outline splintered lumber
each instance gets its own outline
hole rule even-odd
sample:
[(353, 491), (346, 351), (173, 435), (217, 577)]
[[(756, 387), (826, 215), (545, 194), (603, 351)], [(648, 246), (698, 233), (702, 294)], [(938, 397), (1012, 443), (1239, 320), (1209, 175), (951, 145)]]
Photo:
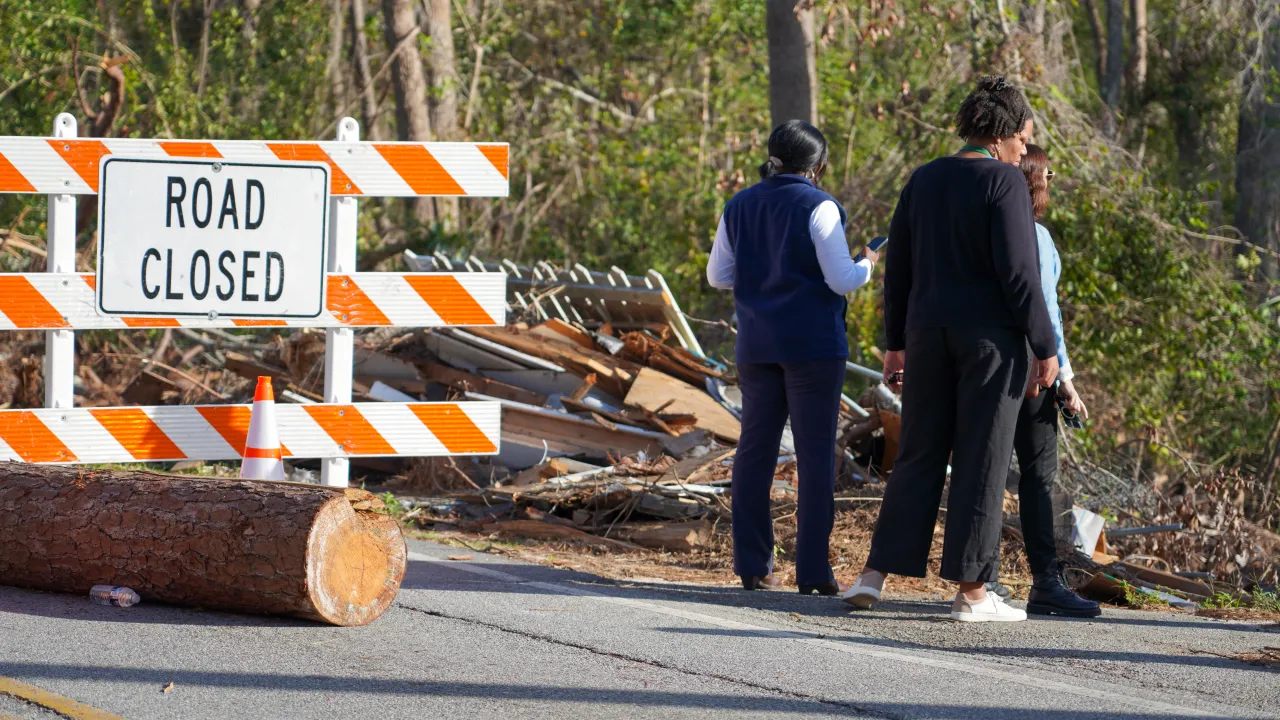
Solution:
[(1134, 580), (1149, 583), (1161, 589), (1170, 589), (1182, 592), (1194, 598), (1205, 599), (1213, 595), (1213, 589), (1208, 585), (1193, 579), (1183, 577), (1156, 569), (1145, 567), (1129, 562), (1120, 562), (1114, 567), (1119, 567)]
[(116, 471), (6, 463), (0, 465), (0, 583), (39, 590), (87, 594), (92, 585), (103, 584), (129, 586), (146, 600), (213, 609), (297, 616), (341, 626), (364, 625), (378, 618), (392, 603), (406, 570), (406, 547), (396, 521), (381, 511), (383, 502), (367, 491), (291, 483), (184, 477), (139, 471)]
[(503, 402), (501, 433), (503, 441), (534, 447), (544, 447), (548, 450), (605, 461), (611, 456), (630, 455), (643, 452), (651, 456), (659, 453), (667, 436), (647, 431), (619, 426), (610, 429), (593, 421), (554, 411), (513, 403)]
[(595, 340), (587, 333), (559, 319), (553, 318), (532, 328), (529, 333), (554, 342), (558, 342), (571, 345), (590, 350), (595, 350)]
[(710, 530), (710, 524), (704, 520), (695, 522), (663, 525), (653, 528), (638, 530), (630, 534), (629, 538), (632, 543), (646, 547), (677, 552), (690, 552), (703, 544)]
[(703, 390), (658, 371), (646, 367), (640, 370), (624, 400), (625, 404), (654, 412), (667, 412), (675, 414), (691, 414), (696, 416), (695, 426), (705, 430), (724, 440), (737, 443), (741, 429), (740, 422)]
[(621, 354), (624, 358), (650, 367), (686, 381), (696, 386), (702, 386), (708, 377), (723, 378), (724, 374), (705, 360), (694, 355), (687, 350), (670, 346), (641, 332), (630, 332), (623, 337), (624, 344)]
[(534, 357), (554, 363), (582, 378), (594, 373), (598, 379), (598, 385), (602, 390), (618, 397), (625, 396), (641, 366), (605, 353), (580, 347), (566, 343), (548, 340), (509, 328), (474, 327), (469, 329), (475, 336), (497, 343)]
[(569, 526), (537, 520), (503, 520), (486, 525), (482, 528), (487, 532), (510, 536), (538, 539), (564, 540), (577, 541), (592, 545), (625, 551), (645, 550), (644, 548), (634, 544), (590, 534)]
[(469, 391), (532, 405), (542, 405), (548, 400), (545, 396), (528, 390), (471, 374), (432, 362), (422, 361), (415, 363), (426, 379), (431, 380), (463, 392)]

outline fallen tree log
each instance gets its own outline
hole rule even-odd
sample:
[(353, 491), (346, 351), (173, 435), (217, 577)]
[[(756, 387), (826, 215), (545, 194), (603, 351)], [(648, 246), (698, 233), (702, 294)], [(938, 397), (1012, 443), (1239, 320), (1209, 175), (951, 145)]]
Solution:
[(118, 471), (2, 463), (0, 475), (0, 584), (50, 591), (85, 593), (96, 583), (130, 587), (145, 599), (205, 608), (267, 614), (288, 614), (343, 626), (367, 624), (381, 615), (394, 599), (406, 570), (406, 547), (395, 520), (380, 512), (383, 503), (368, 491), (301, 484), (183, 477), (140, 471)]

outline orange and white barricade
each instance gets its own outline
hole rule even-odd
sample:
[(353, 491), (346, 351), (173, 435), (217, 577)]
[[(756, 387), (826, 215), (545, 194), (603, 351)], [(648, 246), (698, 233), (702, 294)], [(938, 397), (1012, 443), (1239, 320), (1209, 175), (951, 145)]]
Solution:
[[(237, 405), (97, 408), (74, 408), (75, 330), (177, 327), (317, 327), (326, 329), (324, 404), (275, 406), (281, 457), (322, 458), (322, 480), (329, 485), (347, 485), (347, 457), (490, 454), (498, 451), (500, 410), (498, 403), (352, 403), (353, 327), (416, 327), (504, 324), (506, 275), (457, 273), (356, 273), (357, 208), (360, 197), (468, 196), (505, 198), (509, 191), (509, 147), (503, 143), (360, 142), (358, 122), (343, 117), (333, 142), (225, 140), (79, 139), (75, 117), (64, 112), (55, 119), (52, 138), (0, 137), (0, 193), (36, 193), (49, 195), (46, 274), (0, 274), (0, 330), (46, 330), (45, 410), (0, 410), (0, 459), (40, 463), (88, 463), (240, 459), (249, 439), (251, 408)], [(212, 171), (237, 164), (324, 163), (328, 178), (327, 251), (322, 282), (324, 304), (317, 318), (222, 317), (215, 313), (162, 317), (171, 312), (122, 314), (99, 313), (96, 294), (101, 278), (76, 272), (76, 195), (97, 194), (103, 165), (107, 157), (152, 161), (211, 160)]]

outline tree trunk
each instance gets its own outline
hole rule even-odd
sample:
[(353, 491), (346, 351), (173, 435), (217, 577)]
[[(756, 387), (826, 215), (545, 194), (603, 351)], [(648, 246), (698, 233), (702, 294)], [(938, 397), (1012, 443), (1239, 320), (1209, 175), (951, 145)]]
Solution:
[(1135, 107), (1143, 102), (1148, 66), (1147, 0), (1130, 0), (1130, 60), (1128, 69), (1129, 83), (1129, 96), (1133, 99)]
[[(329, 55), (326, 65), (326, 72), (330, 81), (332, 116), (342, 113), (347, 101), (346, 75), (342, 60), (342, 51), (344, 46), (345, 26), (345, 0), (331, 0), (330, 40)], [(370, 129), (366, 127), (364, 132), (368, 133)]]
[(427, 31), (431, 39), (430, 64), (431, 68), (430, 123), (437, 138), (441, 140), (453, 140), (458, 125), (457, 116), (457, 75), (451, 17), (451, 0), (427, 0)]
[(9, 463), (0, 468), (0, 577), (5, 584), (42, 590), (85, 594), (96, 583), (130, 587), (145, 599), (182, 605), (265, 614), (289, 614), (337, 625), (364, 625), (378, 618), (394, 600), (406, 568), (406, 547), (395, 520), (379, 512), (383, 503), (369, 492), (297, 484), (182, 477), (135, 471), (114, 471)]
[(258, 20), (258, 13), (261, 4), (261, 0), (243, 0), (243, 17), (242, 33), (243, 37), (251, 43), (255, 40), (257, 32)]
[(797, 10), (800, 0), (767, 0), (766, 9), (769, 67), (770, 106), (773, 126), (795, 119), (803, 120), (818, 125), (818, 88), (814, 14), (811, 8)]
[(216, 0), (202, 0), (202, 26), (200, 38), (200, 55), (196, 93), (198, 97), (203, 95), (207, 84), (208, 60), (210, 48), (210, 36), (214, 7)]
[(382, 139), (378, 123), (378, 112), (377, 99), (373, 85), (368, 52), (367, 37), (365, 31), (366, 18), (364, 0), (351, 0), (352, 32), (353, 48), (357, 74), (360, 85), (361, 107), (361, 118), (367, 140), (377, 141)]
[[(1276, 73), (1280, 73), (1280, 20), (1276, 20), (1263, 34), (1260, 62), (1248, 71), (1240, 106), (1236, 171), (1237, 199), (1235, 225), (1251, 244), (1280, 251), (1280, 80), (1276, 80)], [(1272, 279), (1280, 278), (1275, 257), (1262, 253), (1261, 276)]]
[(1094, 71), (1100, 94), (1104, 93), (1106, 75), (1105, 70), (1107, 63), (1107, 48), (1104, 29), (1101, 22), (1095, 0), (1082, 0), (1091, 27), (1095, 61)]
[(1104, 131), (1108, 137), (1113, 139), (1117, 136), (1118, 126), (1117, 114), (1119, 105), (1124, 67), (1125, 15), (1124, 0), (1107, 0), (1107, 34), (1106, 75), (1102, 90), (1103, 100), (1105, 104)]
[[(428, 106), (427, 87), (420, 49), (416, 42), (411, 42), (397, 54), (393, 62), (392, 74), (397, 110), (396, 114), (397, 136), (400, 141), (414, 141), (425, 142), (431, 140), (431, 127)], [(387, 48), (389, 52), (397, 48), (408, 35), (418, 33), (420, 28), (415, 20), (414, 0), (383, 0), (384, 28)], [(435, 219), (432, 198), (418, 198), (412, 201), (414, 216), (419, 222), (430, 223)]]
[[(450, 0), (426, 0), (427, 30), (431, 40), (430, 64), (431, 68), (430, 125), (438, 140), (455, 140), (458, 125), (457, 110), (457, 93), (458, 79), (454, 51)], [(459, 211), (458, 198), (452, 197), (435, 198), (436, 217), (445, 231), (456, 230)]]

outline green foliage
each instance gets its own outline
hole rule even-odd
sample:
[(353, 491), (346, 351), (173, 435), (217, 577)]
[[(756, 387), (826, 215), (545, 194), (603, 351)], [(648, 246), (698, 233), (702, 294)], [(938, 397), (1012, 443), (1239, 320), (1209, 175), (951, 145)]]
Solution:
[(1120, 581), (1124, 595), (1124, 604), (1129, 607), (1137, 609), (1152, 609), (1167, 608), (1169, 605), (1168, 601), (1161, 597), (1124, 581)]
[(1270, 613), (1280, 613), (1280, 594), (1273, 592), (1264, 592), (1260, 591), (1253, 593), (1250, 597), (1250, 607), (1257, 610)]
[(1201, 606), (1208, 609), (1229, 609), (1243, 606), (1239, 597), (1231, 593), (1223, 592), (1218, 592), (1213, 595), (1201, 603)]
[[(1104, 448), (1120, 430), (1154, 432), (1169, 444), (1209, 460), (1257, 455), (1280, 411), (1280, 327), (1275, 306), (1259, 306), (1258, 258), (1211, 238), (1232, 216), (1238, 82), (1250, 31), (1239, 2), (1149, 0), (1152, 50), (1145, 91), (1125, 98), (1118, 142), (1102, 139), (1089, 25), (1080, 3), (1051, 0), (1043, 38), (1017, 33), (1016, 2), (1002, 24), (992, 3), (818, 1), (820, 124), (831, 144), (830, 167), (823, 184), (847, 206), (851, 245), (885, 232), (900, 189), (914, 167), (957, 148), (951, 116), (977, 74), (1003, 71), (1025, 86), (1037, 112), (1037, 139), (1049, 152), (1058, 176), (1047, 224), (1059, 245), (1065, 272), (1059, 289), (1078, 386), (1095, 412), (1086, 443)], [(370, 258), (389, 244), (455, 253), (662, 272), (690, 314), (715, 320), (731, 317), (731, 298), (707, 288), (703, 275), (718, 214), (730, 195), (754, 181), (770, 127), (764, 0), (520, 0), (472, 18), (455, 2), (455, 52), (464, 137), (511, 142), (511, 198), (463, 201), (457, 232), (415, 225), (398, 202), (361, 202), (361, 253)], [(126, 54), (127, 103), (111, 134), (136, 137), (311, 139), (331, 137), (339, 114), (361, 115), (351, 55), (351, 22), (331, 58), (332, 4), (307, 0), (264, 2), (250, 35), (239, 2), (215, 3), (203, 51), (203, 3), (195, 0), (7, 0), (0, 4), (0, 134), (44, 135), (58, 111), (74, 112), (86, 128), (72, 67), (79, 66), (91, 110), (105, 86), (96, 67), (101, 56)], [(850, 336), (855, 361), (874, 366), (882, 340), (880, 295), (873, 286), (851, 297)], [(46, 230), (44, 198), (0, 195), (0, 224), (38, 246)], [(394, 137), (394, 102), (385, 72), (374, 87), (381, 112), (362, 136)], [(370, 63), (375, 73), (387, 60), (379, 3), (366, 3)], [(42, 269), (39, 256), (3, 251), (0, 270)], [(732, 336), (701, 333), (715, 354), (732, 357)]]
[(407, 509), (392, 492), (386, 492), (379, 495), (385, 507), (385, 513), (397, 518), (405, 514)]

